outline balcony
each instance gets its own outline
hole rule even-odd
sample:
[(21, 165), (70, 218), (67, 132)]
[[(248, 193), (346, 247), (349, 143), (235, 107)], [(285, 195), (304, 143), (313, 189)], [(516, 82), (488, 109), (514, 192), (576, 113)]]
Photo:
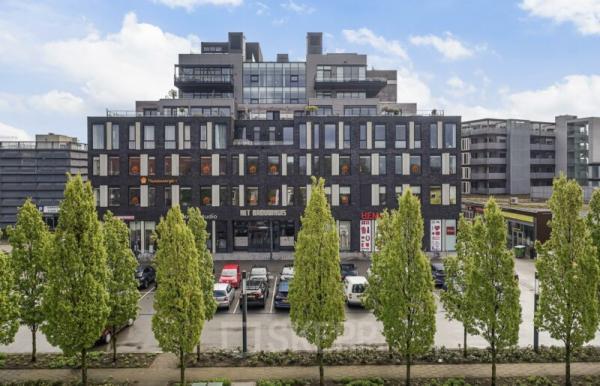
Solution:
[(470, 164), (473, 165), (491, 165), (506, 164), (506, 158), (471, 158), (471, 160)]
[(507, 193), (506, 188), (475, 188), (471, 187), (471, 194), (493, 195), (500, 195), (505, 194)]
[(531, 158), (530, 161), (531, 164), (536, 165), (554, 165), (556, 161), (554, 158)]
[(233, 91), (233, 76), (231, 72), (231, 67), (180, 66), (176, 64), (174, 78), (174, 85), (183, 92), (190, 92), (202, 90), (218, 91), (223, 92), (229, 92)]
[(273, 140), (269, 140), (263, 141), (259, 140), (237, 139), (233, 139), (233, 146), (241, 146), (239, 147), (247, 146), (281, 146), (283, 145), (287, 146), (291, 146), (294, 144), (293, 141)]
[(555, 145), (553, 144), (544, 144), (537, 143), (529, 145), (531, 146), (531, 150), (550, 151), (555, 151)]
[(492, 180), (490, 179), (497, 180), (505, 180), (506, 178), (506, 173), (472, 173), (471, 176), (471, 180)]
[(83, 151), (87, 151), (87, 145), (81, 143), (53, 141), (42, 141), (38, 142), (32, 141), (2, 141), (0, 144), (0, 149), (9, 150), (64, 150)]
[(471, 127), (462, 129), (462, 136), (464, 137), (482, 135), (500, 135), (504, 134), (508, 133), (506, 127), (493, 127), (486, 126), (480, 127), (475, 128)]
[(552, 179), (555, 177), (555, 173), (551, 172), (532, 172), (531, 175), (531, 179)]
[(387, 79), (378, 77), (358, 79), (354, 78), (332, 77), (320, 78), (322, 77), (315, 77), (314, 86), (315, 90), (334, 90), (357, 91), (366, 91), (366, 98), (371, 98), (376, 97), (379, 92), (387, 85)]
[(470, 148), (470, 150), (502, 150), (506, 149), (506, 143), (496, 142), (485, 142), (481, 143), (471, 143)]

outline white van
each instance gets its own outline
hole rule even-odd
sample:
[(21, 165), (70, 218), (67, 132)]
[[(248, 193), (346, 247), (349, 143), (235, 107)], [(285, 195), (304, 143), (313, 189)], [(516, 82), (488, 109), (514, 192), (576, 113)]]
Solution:
[(344, 280), (344, 289), (345, 297), (347, 304), (352, 305), (362, 305), (362, 299), (368, 283), (367, 279), (363, 276), (347, 276)]

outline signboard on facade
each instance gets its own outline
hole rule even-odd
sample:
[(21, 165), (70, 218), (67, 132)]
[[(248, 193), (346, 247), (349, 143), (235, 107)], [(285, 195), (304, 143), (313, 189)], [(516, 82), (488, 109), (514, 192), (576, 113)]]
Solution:
[(271, 216), (276, 217), (287, 216), (287, 209), (240, 209), (240, 217), (269, 217)]
[(441, 251), (442, 247), (442, 225), (441, 220), (430, 220), (430, 250), (433, 252), (437, 252)]
[(217, 220), (218, 217), (217, 214), (202, 214), (203, 218), (206, 220)]
[(115, 218), (125, 221), (131, 221), (135, 219), (135, 216), (133, 215), (116, 215)]
[(380, 213), (376, 212), (372, 212), (365, 211), (361, 212), (361, 220), (376, 220), (380, 217)]
[(41, 206), (38, 208), (42, 213), (47, 214), (55, 214), (59, 212), (59, 206)]
[(154, 185), (173, 185), (177, 183), (177, 179), (173, 178), (152, 178), (144, 176), (142, 176), (141, 178), (140, 176), (140, 181), (141, 185), (147, 185), (151, 184)]
[(372, 237), (371, 220), (360, 220), (360, 252), (372, 252), (372, 244), (373, 242)]

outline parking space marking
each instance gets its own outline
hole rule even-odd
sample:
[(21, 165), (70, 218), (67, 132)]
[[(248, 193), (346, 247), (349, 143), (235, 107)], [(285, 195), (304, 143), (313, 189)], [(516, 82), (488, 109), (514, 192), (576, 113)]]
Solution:
[(153, 291), (155, 287), (152, 287), (139, 298), (139, 301), (142, 301), (149, 293), (153, 292)]
[(271, 305), (270, 308), (269, 313), (273, 313), (274, 303), (275, 298), (276, 294), (277, 283), (278, 281), (278, 277), (276, 276), (272, 293)]
[(234, 309), (232, 313), (235, 314), (240, 303), (241, 295), (241, 291), (238, 297), (237, 295), (238, 293), (237, 289), (235, 292), (236, 297), (236, 301)]

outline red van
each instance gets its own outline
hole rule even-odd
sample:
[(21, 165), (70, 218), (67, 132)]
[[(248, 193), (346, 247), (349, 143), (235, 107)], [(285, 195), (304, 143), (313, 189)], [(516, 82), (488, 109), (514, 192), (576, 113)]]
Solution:
[(240, 286), (241, 280), (241, 270), (239, 264), (226, 264), (223, 268), (219, 279), (219, 283), (226, 283), (231, 285), (232, 287), (237, 288)]

